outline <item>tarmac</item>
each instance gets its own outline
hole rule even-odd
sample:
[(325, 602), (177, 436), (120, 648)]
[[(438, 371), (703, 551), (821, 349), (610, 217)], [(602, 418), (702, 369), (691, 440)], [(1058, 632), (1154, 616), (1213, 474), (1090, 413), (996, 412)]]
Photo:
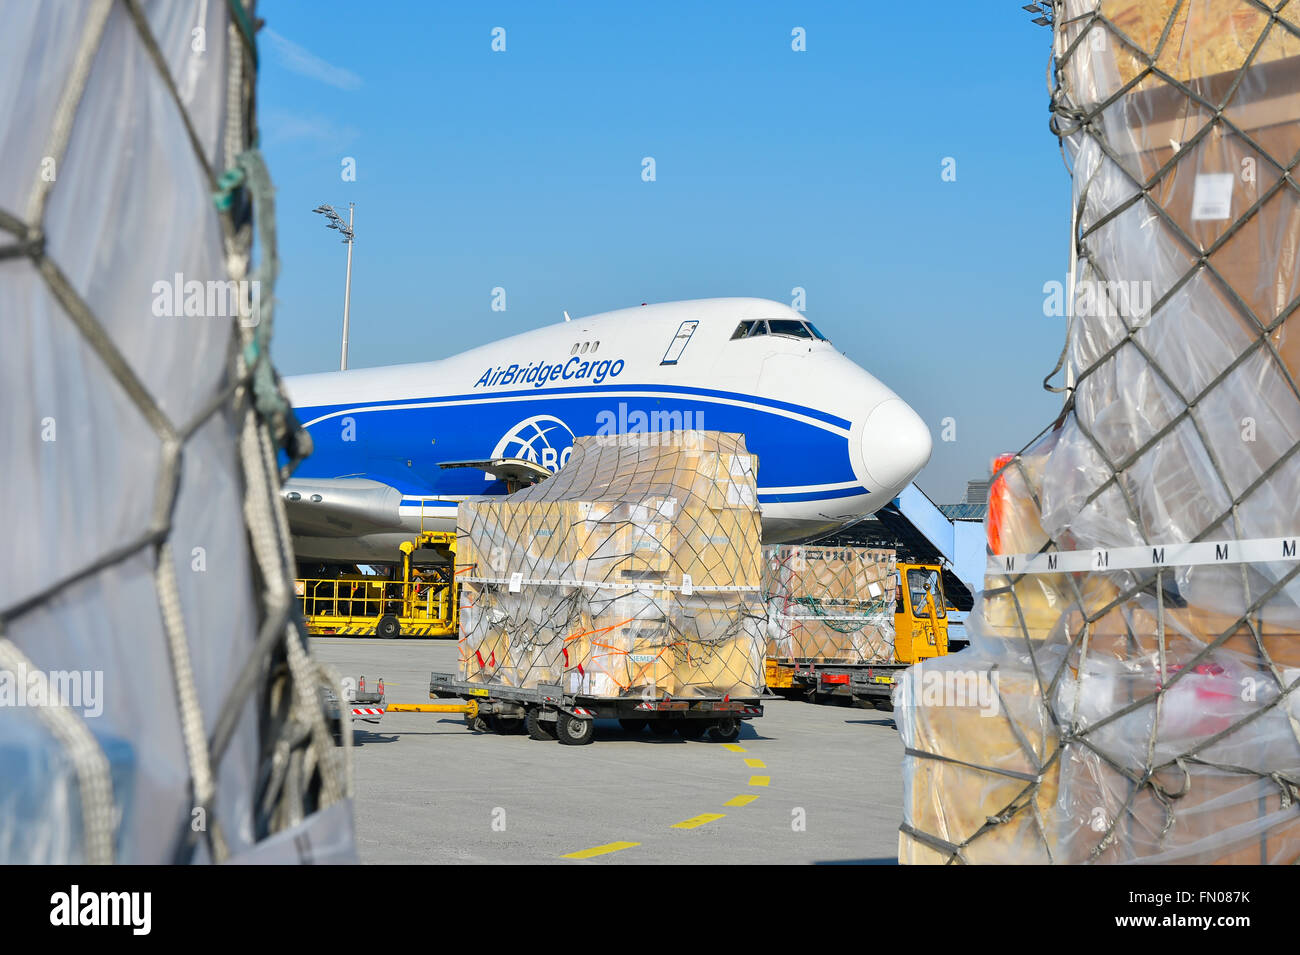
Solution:
[[(518, 735), (474, 734), (457, 714), (388, 713), (379, 724), (353, 723), (357, 843), (362, 863), (751, 864), (895, 864), (902, 811), (901, 744), (890, 712), (776, 699), (765, 702), (765, 715), (747, 722), (735, 744), (627, 734), (615, 721), (598, 721), (594, 743), (571, 747)], [(344, 677), (366, 677), (368, 691), (383, 677), (389, 703), (428, 703), (429, 671), (455, 672), (458, 652), (453, 640), (315, 637), (312, 653)]]

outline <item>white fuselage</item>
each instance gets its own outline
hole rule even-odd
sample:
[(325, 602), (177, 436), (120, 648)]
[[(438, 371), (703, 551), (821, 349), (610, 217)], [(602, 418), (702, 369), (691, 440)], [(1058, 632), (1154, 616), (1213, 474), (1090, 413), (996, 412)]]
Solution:
[[(765, 541), (780, 542), (814, 538), (868, 515), (894, 498), (928, 460), (932, 444), (927, 428), (911, 408), (878, 380), (807, 329), (803, 315), (777, 302), (744, 298), (676, 302), (625, 309), (532, 330), (439, 361), (300, 376), (286, 381), (297, 414), (312, 436), (315, 449), (286, 489), (330, 504), (333, 489), (362, 478), (396, 490), (365, 505), (396, 512), (395, 525), (350, 537), (344, 522), (294, 534), (300, 557), (330, 560), (390, 560), (398, 543), (422, 527), (454, 529), (456, 502), (466, 496), (505, 492), (504, 484), (478, 469), (441, 469), (439, 462), (523, 456), (553, 471), (564, 465), (574, 435), (696, 429), (742, 433), (759, 460), (758, 483)], [(735, 338), (742, 322), (761, 322), (764, 333)]]

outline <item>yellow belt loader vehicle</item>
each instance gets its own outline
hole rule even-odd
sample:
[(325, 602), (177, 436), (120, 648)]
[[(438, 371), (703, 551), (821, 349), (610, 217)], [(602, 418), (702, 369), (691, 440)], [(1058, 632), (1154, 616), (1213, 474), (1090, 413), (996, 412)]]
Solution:
[(392, 576), (348, 574), (336, 578), (304, 577), (295, 581), (295, 591), (310, 633), (383, 637), (414, 636), (441, 637), (458, 635), (458, 604), (454, 574), (455, 534), (446, 532), (425, 532), (401, 545), (402, 564), (392, 569)]

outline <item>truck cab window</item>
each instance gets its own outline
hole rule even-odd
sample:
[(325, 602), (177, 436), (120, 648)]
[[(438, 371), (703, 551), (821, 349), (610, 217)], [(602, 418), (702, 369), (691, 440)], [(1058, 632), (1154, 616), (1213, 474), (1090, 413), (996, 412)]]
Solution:
[(909, 569), (907, 576), (913, 613), (917, 617), (928, 617), (927, 590), (928, 579), (933, 573), (935, 579), (931, 582), (936, 616), (942, 618), (946, 616), (945, 603), (942, 588), (937, 575), (932, 571), (927, 571), (919, 569)]

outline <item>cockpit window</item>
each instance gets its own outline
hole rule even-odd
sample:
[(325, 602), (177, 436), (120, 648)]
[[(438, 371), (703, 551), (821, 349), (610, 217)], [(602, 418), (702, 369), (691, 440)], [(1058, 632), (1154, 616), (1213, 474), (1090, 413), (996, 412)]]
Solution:
[(794, 320), (774, 320), (768, 321), (771, 334), (788, 336), (807, 339), (812, 338), (812, 334), (802, 321)]
[(731, 336), (731, 340), (762, 336), (770, 334), (805, 339), (812, 339), (829, 342), (828, 338), (824, 335), (810, 322), (788, 319), (773, 319), (769, 320), (746, 320), (739, 323)]

